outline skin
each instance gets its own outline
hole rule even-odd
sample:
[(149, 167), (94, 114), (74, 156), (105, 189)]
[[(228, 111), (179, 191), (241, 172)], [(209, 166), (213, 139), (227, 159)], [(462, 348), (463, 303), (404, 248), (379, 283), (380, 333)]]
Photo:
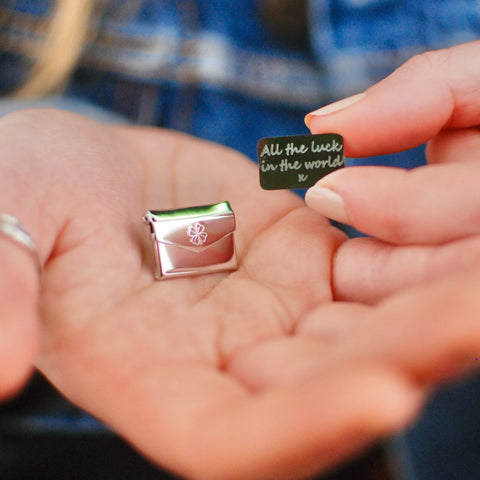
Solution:
[[(0, 239), (2, 301), (0, 305), (0, 391), (5, 398), (19, 388), (35, 364), (68, 398), (113, 427), (147, 457), (184, 477), (203, 479), (301, 479), (326, 469), (410, 423), (418, 414), (431, 386), (467, 369), (480, 346), (475, 269), (466, 269), (425, 283), (421, 277), (404, 286), (394, 270), (381, 298), (354, 282), (364, 277), (365, 254), (324, 218), (289, 192), (263, 192), (258, 185), (258, 172), (250, 162), (232, 150), (159, 129), (107, 127), (71, 114), (53, 111), (23, 111), (0, 119), (0, 138), (2, 142), (0, 210), (17, 216), (35, 238), (44, 268), (40, 283), (30, 256), (8, 240)], [(224, 201), (230, 201), (237, 218), (236, 239), (241, 268), (235, 272), (157, 282), (153, 279), (149, 238), (140, 219), (147, 209), (166, 209)], [(320, 132), (335, 117), (340, 133), (343, 125), (335, 115), (311, 127)], [(359, 187), (351, 198), (369, 195)], [(361, 152), (361, 147), (351, 143), (350, 152)], [(389, 244), (389, 248), (403, 248), (402, 244)], [(360, 174), (352, 183), (362, 182)]]
[[(427, 166), (410, 171), (385, 167), (359, 167), (346, 169), (328, 176), (316, 184), (336, 192), (343, 199), (347, 222), (373, 237), (345, 243), (336, 256), (334, 277), (337, 298), (375, 303), (401, 288), (426, 283), (477, 269), (480, 264), (479, 234), (480, 230), (480, 194), (477, 184), (480, 173), (480, 132), (478, 128), (480, 121), (480, 67), (470, 59), (480, 51), (480, 42), (474, 42), (453, 48), (429, 53), (413, 58), (388, 78), (366, 91), (366, 96), (351, 106), (330, 115), (312, 117), (310, 126), (313, 133), (332, 130), (343, 134), (346, 140), (346, 155), (359, 157), (398, 151), (426, 143)], [(322, 206), (307, 203), (321, 213)]]
[[(7, 147), (2, 159), (3, 211), (13, 212), (29, 229), (36, 241), (44, 268), (40, 287), (33, 262), (25, 252), (8, 240), (2, 239), (4, 301), (2, 305), (2, 360), (9, 368), (2, 369), (2, 393), (7, 396), (24, 377), (34, 362), (68, 398), (112, 426), (153, 461), (190, 478), (297, 478), (328, 466), (409, 421), (422, 398), (407, 374), (373, 362), (353, 362), (354, 351), (338, 362), (333, 333), (318, 340), (300, 332), (316, 327), (323, 306), (331, 306), (331, 263), (334, 252), (346, 237), (290, 193), (261, 191), (257, 172), (251, 162), (229, 150), (174, 133), (152, 129), (106, 127), (73, 115), (54, 111), (19, 112), (1, 120), (0, 135)], [(171, 208), (217, 202), (228, 198), (239, 224), (236, 234), (240, 268), (235, 272), (157, 282), (153, 278), (150, 239), (141, 219), (147, 208)]]

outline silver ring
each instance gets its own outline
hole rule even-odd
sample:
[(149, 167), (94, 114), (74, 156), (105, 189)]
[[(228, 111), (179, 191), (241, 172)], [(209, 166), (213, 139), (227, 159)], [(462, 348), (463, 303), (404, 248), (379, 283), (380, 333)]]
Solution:
[(35, 243), (30, 235), (21, 224), (17, 218), (8, 214), (0, 214), (0, 234), (2, 235), (24, 249), (30, 254), (34, 261), (39, 273), (41, 273), (42, 269), (41, 263)]

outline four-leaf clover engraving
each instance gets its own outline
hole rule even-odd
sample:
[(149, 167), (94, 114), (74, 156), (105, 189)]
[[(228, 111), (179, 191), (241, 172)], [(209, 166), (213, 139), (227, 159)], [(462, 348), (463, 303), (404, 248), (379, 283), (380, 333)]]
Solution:
[(206, 241), (208, 236), (205, 225), (199, 222), (196, 222), (188, 227), (187, 234), (190, 238), (190, 242), (194, 245), (199, 246), (203, 245)]

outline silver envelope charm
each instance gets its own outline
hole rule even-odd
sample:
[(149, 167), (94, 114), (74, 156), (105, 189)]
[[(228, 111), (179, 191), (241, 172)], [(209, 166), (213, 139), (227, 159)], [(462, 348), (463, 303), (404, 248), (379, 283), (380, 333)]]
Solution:
[(143, 219), (150, 229), (155, 261), (154, 269), (155, 277), (159, 280), (172, 277), (197, 275), (234, 270), (238, 268), (234, 242), (235, 219), (234, 214), (228, 202), (223, 202), (218, 204), (165, 211), (148, 211)]

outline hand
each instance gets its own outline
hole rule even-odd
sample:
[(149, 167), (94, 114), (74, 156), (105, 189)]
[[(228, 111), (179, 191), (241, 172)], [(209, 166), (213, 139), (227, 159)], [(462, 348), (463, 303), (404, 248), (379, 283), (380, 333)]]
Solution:
[(379, 301), (405, 287), (428, 288), (452, 281), (463, 293), (458, 297), (436, 295), (432, 307), (441, 311), (450, 301), (457, 307), (457, 316), (462, 317), (462, 304), (466, 295), (476, 296), (477, 275), (480, 271), (480, 190), (477, 185), (480, 174), (480, 90), (480, 67), (470, 60), (480, 53), (480, 43), (476, 42), (447, 50), (429, 53), (414, 58), (388, 78), (368, 90), (364, 96), (355, 96), (348, 107), (326, 115), (314, 115), (310, 117), (311, 132), (334, 131), (344, 135), (347, 156), (363, 156), (388, 153), (414, 147), (428, 141), (427, 152), (428, 166), (408, 171), (394, 168), (366, 167), (349, 168), (326, 177), (307, 194), (307, 203), (319, 212), (354, 226), (374, 238), (352, 240), (342, 245), (336, 256), (334, 271), (336, 298), (370, 303)]
[[(0, 211), (16, 215), (35, 238), (44, 269), (39, 289), (36, 268), (26, 253), (11, 242), (0, 237), (2, 330), (0, 349), (2, 396), (10, 394), (25, 377), (33, 361), (70, 400), (105, 421), (153, 461), (187, 477), (212, 479), (247, 478), (299, 478), (328, 467), (411, 421), (425, 395), (412, 360), (398, 354), (409, 339), (404, 334), (385, 357), (383, 337), (390, 329), (374, 328), (364, 322), (366, 306), (331, 303), (331, 256), (346, 238), (290, 193), (260, 191), (256, 168), (247, 160), (232, 151), (171, 132), (137, 128), (109, 128), (70, 114), (52, 111), (30, 111), (10, 115), (0, 120), (0, 138), (2, 143)], [(218, 202), (229, 200), (238, 218), (236, 237), (241, 266), (237, 272), (157, 282), (153, 280), (149, 238), (141, 219), (147, 209), (164, 209)], [(385, 322), (381, 316), (368, 322)]]
[[(392, 347), (405, 339), (403, 356), (423, 379), (443, 378), (478, 364), (477, 358), (480, 351), (480, 302), (478, 292), (480, 277), (480, 201), (477, 179), (480, 173), (479, 144), (480, 95), (479, 91), (480, 67), (470, 59), (479, 55), (480, 43), (476, 42), (447, 50), (429, 53), (413, 59), (388, 78), (360, 95), (310, 116), (308, 120), (313, 133), (334, 131), (344, 135), (347, 155), (356, 156), (388, 153), (416, 146), (428, 140), (427, 153), (428, 165), (411, 171), (381, 167), (348, 168), (325, 177), (307, 193), (307, 203), (320, 213), (354, 226), (373, 237), (349, 240), (339, 247), (333, 262), (333, 289), (336, 300), (371, 305), (364, 320), (368, 326), (373, 323), (382, 330), (369, 346), (378, 355), (377, 342), (384, 342), (384, 357), (392, 356)], [(355, 329), (349, 329), (349, 335), (357, 334)]]

